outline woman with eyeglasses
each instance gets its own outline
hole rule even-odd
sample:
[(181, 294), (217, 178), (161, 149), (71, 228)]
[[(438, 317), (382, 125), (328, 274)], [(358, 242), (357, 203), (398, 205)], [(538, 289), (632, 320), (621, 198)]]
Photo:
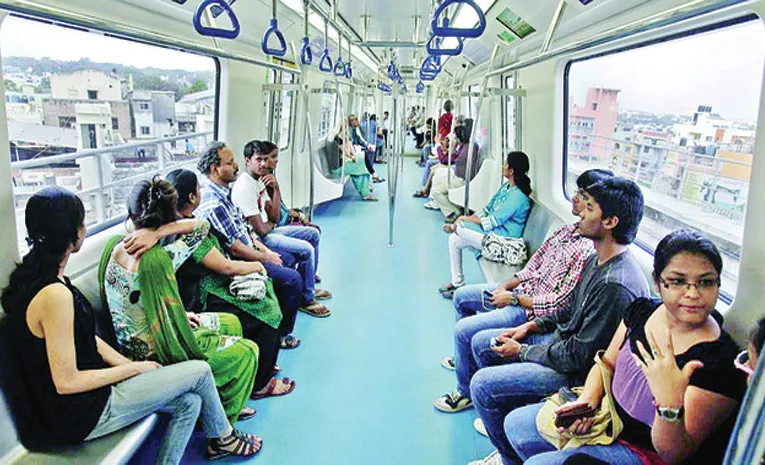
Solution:
[[(739, 348), (722, 328), (722, 316), (714, 309), (719, 293), (722, 259), (715, 245), (708, 238), (695, 231), (686, 229), (669, 233), (657, 246), (654, 259), (653, 277), (661, 298), (637, 299), (625, 312), (623, 320), (602, 359), (612, 372), (611, 390), (616, 409), (624, 427), (617, 441), (608, 446), (590, 445), (558, 451), (537, 432), (536, 418), (542, 404), (531, 405), (515, 410), (505, 418), (505, 432), (517, 455), (511, 463), (534, 465), (563, 463), (570, 455), (583, 454), (610, 464), (631, 465), (672, 463), (721, 464), (746, 386), (746, 378), (733, 365)], [(582, 392), (577, 400), (563, 405), (555, 413), (561, 414), (580, 407), (600, 408), (605, 394), (600, 370), (596, 364), (590, 372)], [(559, 434), (586, 435), (591, 429), (594, 421), (590, 418), (578, 418), (567, 430), (559, 429)]]

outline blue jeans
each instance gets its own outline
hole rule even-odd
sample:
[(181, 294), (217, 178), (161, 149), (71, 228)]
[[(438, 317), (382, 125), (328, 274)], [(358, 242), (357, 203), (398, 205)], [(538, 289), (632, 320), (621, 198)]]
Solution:
[(457, 390), (464, 396), (470, 397), (470, 382), (473, 375), (477, 372), (479, 367), (473, 356), (472, 342), (476, 334), (484, 330), (501, 328), (500, 333), (507, 329), (518, 326), (526, 322), (525, 310), (520, 307), (510, 306), (458, 320), (455, 329), (454, 335), (456, 372), (458, 381)]
[(433, 167), (439, 164), (439, 163), (438, 159), (428, 159), (426, 158), (424, 162), (425, 163), (424, 168), (423, 178), (422, 182), (423, 186), (427, 183), (428, 178)]
[[(482, 419), (493, 444), (504, 458), (512, 455), (512, 449), (505, 435), (503, 423), (508, 413), (521, 406), (539, 401), (546, 396), (557, 391), (562, 387), (570, 385), (568, 376), (557, 372), (551, 368), (533, 362), (506, 362), (490, 349), (489, 344), (490, 338), (498, 336), (503, 330), (484, 330), (475, 335), (472, 342), (474, 358), (479, 367), (470, 384), (470, 391), (475, 408)], [(532, 334), (522, 341), (531, 344), (545, 344), (550, 342), (553, 334)]]
[(307, 302), (303, 302), (303, 287), (301, 275), (295, 270), (289, 267), (276, 265), (264, 262), (264, 266), (273, 283), (275, 293), (282, 311), (283, 317), (279, 328), (280, 336), (285, 336), (293, 332), (297, 316), (298, 308)]
[[(484, 289), (493, 292), (496, 288), (498, 284), (485, 283), (483, 284), (466, 285), (456, 289), (453, 295), (453, 300), (456, 313), (456, 317), (457, 321), (467, 317), (481, 313), (485, 313), (493, 310), (489, 305), (488, 299), (484, 298), (483, 302), (481, 296)], [(484, 309), (484, 304), (488, 306)], [(484, 330), (489, 328), (480, 328)]]
[(618, 443), (607, 446), (584, 446), (572, 449), (558, 451), (539, 434), (536, 424), (536, 417), (543, 404), (539, 403), (518, 408), (506, 416), (504, 423), (504, 431), (513, 449), (512, 455), (503, 457), (505, 465), (550, 465), (563, 464), (566, 459), (576, 454), (585, 455), (610, 464), (619, 465), (641, 465), (642, 461), (637, 455), (626, 447)]
[(272, 232), (278, 234), (308, 242), (314, 248), (314, 271), (318, 271), (319, 261), (319, 253), (320, 231), (316, 228), (308, 226), (302, 226), (288, 225), (275, 228)]
[(315, 265), (316, 261), (314, 247), (307, 241), (281, 234), (277, 234), (271, 233), (262, 238), (262, 242), (270, 249), (278, 253), (287, 253), (291, 255), (296, 259), (297, 269), (302, 279), (303, 289), (303, 298), (306, 303), (312, 301), (314, 297), (315, 285)]
[[(430, 144), (426, 144), (421, 150), (421, 160), (423, 163), (427, 161), (431, 153), (431, 149), (432, 145)], [(426, 171), (427, 173), (427, 168)]]
[(220, 400), (212, 373), (208, 364), (202, 361), (187, 361), (147, 372), (121, 382), (112, 386), (111, 394), (96, 426), (85, 440), (91, 440), (111, 433), (126, 427), (155, 412), (169, 413), (171, 418), (159, 452), (157, 463), (166, 464), (175, 464), (179, 463), (201, 412), (204, 431), (209, 438), (225, 437), (231, 433), (231, 428)]

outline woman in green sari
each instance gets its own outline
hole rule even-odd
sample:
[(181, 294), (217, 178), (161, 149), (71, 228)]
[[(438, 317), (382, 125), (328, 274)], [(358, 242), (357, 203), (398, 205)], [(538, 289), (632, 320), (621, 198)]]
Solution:
[[(372, 190), (371, 175), (366, 166), (363, 148), (356, 149), (355, 143), (352, 136), (357, 133), (348, 133), (349, 137), (345, 137), (344, 131), (348, 131), (348, 125), (342, 125), (334, 139), (342, 149), (344, 173), (350, 177), (354, 187), (364, 201), (377, 201), (378, 199), (371, 194)], [(354, 122), (358, 125), (355, 115), (349, 116), (349, 123)]]
[[(173, 223), (177, 233), (189, 232), (160, 246), (153, 247), (139, 257), (129, 255), (119, 237), (111, 239), (103, 251), (99, 269), (102, 297), (110, 310), (121, 353), (134, 360), (156, 360), (166, 365), (192, 359), (206, 360), (211, 368), (227, 415), (233, 422), (241, 415), (250, 416), (255, 412), (245, 405), (253, 390), (258, 367), (259, 348), (255, 343), (241, 337), (242, 329), (237, 317), (229, 314), (187, 314), (180, 298), (174, 273), (177, 268), (203, 246), (209, 231), (209, 223), (199, 222)], [(175, 205), (177, 195), (171, 185), (156, 177), (152, 182), (144, 181), (134, 187), (128, 198), (128, 215), (137, 228), (154, 228), (176, 220)], [(263, 271), (260, 263), (232, 262), (229, 266), (239, 275)]]

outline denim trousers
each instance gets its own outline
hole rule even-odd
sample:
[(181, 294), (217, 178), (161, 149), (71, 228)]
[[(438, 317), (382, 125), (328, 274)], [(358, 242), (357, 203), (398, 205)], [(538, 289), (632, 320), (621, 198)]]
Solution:
[(425, 158), (424, 163), (424, 170), (422, 182), (423, 186), (425, 186), (430, 175), (431, 169), (435, 166), (439, 164), (439, 160), (437, 159), (429, 159)]
[[(502, 334), (503, 328), (479, 331), (472, 339), (473, 357), (478, 366), (478, 370), (470, 381), (470, 392), (476, 410), (482, 419), (489, 435), (491, 441), (503, 457), (511, 456), (512, 450), (503, 428), (504, 420), (508, 413), (521, 406), (536, 402), (570, 384), (568, 376), (548, 367), (532, 362), (507, 362), (490, 349), (490, 339)], [(534, 345), (550, 343), (553, 338), (553, 334), (533, 334), (526, 337), (522, 342)]]
[(321, 233), (316, 227), (288, 225), (275, 228), (272, 232), (278, 234), (308, 242), (314, 248), (314, 271), (318, 272), (319, 262), (319, 246)]
[(179, 363), (147, 372), (113, 385), (107, 404), (96, 426), (85, 440), (91, 440), (111, 433), (126, 427), (155, 412), (167, 413), (172, 416), (160, 448), (157, 463), (166, 464), (179, 464), (201, 411), (203, 428), (209, 438), (226, 437), (232, 430), (220, 400), (211, 369), (206, 362), (196, 360)]
[(628, 448), (618, 442), (608, 446), (585, 446), (560, 451), (556, 449), (539, 434), (536, 424), (536, 418), (543, 404), (539, 403), (518, 408), (506, 416), (504, 423), (504, 432), (512, 447), (512, 455), (503, 457), (505, 465), (555, 465), (562, 464), (570, 457), (574, 455), (582, 455), (591, 457), (609, 464), (618, 465), (642, 465), (640, 458)]
[[(492, 293), (497, 288), (497, 284), (490, 283), (467, 285), (456, 289), (453, 296), (453, 300), (456, 313), (456, 320), (459, 321), (460, 319), (494, 310), (490, 305), (487, 298), (482, 299), (482, 294), (485, 289)], [(483, 329), (490, 329), (488, 328), (480, 328)]]
[(279, 328), (281, 336), (285, 336), (293, 332), (299, 307), (304, 304), (303, 299), (302, 276), (295, 270), (286, 266), (281, 266), (268, 263), (263, 263), (264, 266), (273, 283), (275, 293), (282, 311), (283, 317)]
[[(309, 302), (314, 299), (315, 283), (315, 271), (316, 261), (314, 248), (308, 241), (283, 234), (277, 233), (271, 233), (262, 238), (262, 242), (270, 249), (278, 253), (287, 253), (293, 256), (297, 265), (297, 270), (302, 278), (304, 302)], [(313, 229), (315, 228), (301, 227), (304, 229)], [(287, 228), (296, 228), (294, 227), (284, 227)], [(286, 262), (284, 266), (288, 266)], [(276, 230), (283, 228), (276, 228)]]

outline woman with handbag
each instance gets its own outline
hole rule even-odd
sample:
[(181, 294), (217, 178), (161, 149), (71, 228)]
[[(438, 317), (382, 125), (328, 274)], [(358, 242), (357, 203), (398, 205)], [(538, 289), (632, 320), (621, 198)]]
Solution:
[[(578, 417), (566, 428), (557, 428), (558, 436), (577, 439), (581, 446), (558, 451), (538, 432), (538, 426), (546, 427), (550, 420), (539, 413), (543, 404), (527, 406), (511, 412), (505, 419), (505, 432), (518, 456), (505, 458), (505, 464), (558, 464), (574, 453), (581, 453), (612, 464), (631, 465), (675, 463), (720, 464), (746, 387), (746, 377), (733, 366), (739, 348), (722, 328), (722, 316), (713, 309), (719, 294), (722, 260), (715, 244), (694, 230), (680, 230), (669, 234), (658, 244), (654, 259), (653, 277), (661, 299), (637, 299), (628, 309), (602, 360), (613, 375), (611, 383), (603, 383), (602, 368), (594, 366), (578, 399), (556, 409), (552, 415), (572, 421), (569, 411), (578, 410)], [(612, 399), (615, 413), (623, 426), (618, 441), (605, 445), (586, 445), (597, 411), (605, 408), (604, 398)]]
[(443, 228), (449, 235), (449, 249), (452, 280), (438, 289), (445, 298), (452, 298), (454, 291), (465, 284), (462, 266), (462, 249), (469, 248), (479, 253), (485, 235), (492, 233), (502, 237), (521, 238), (531, 206), (531, 181), (527, 174), (530, 167), (526, 153), (516, 151), (508, 154), (503, 174), (507, 180), (481, 211), (474, 215), (458, 217), (453, 224), (445, 224)]

